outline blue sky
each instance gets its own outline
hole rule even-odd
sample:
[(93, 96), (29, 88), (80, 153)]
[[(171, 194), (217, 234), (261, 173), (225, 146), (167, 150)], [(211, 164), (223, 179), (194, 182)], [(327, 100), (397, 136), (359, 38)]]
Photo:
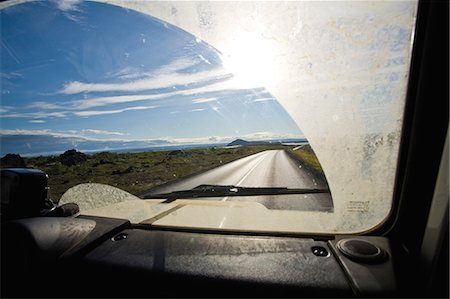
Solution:
[(29, 155), (62, 151), (73, 147), (82, 150), (102, 150), (170, 144), (181, 144), (229, 142), (236, 138), (259, 140), (303, 137), (302, 132), (272, 95), (262, 86), (244, 86), (237, 81), (235, 76), (223, 68), (219, 52), (194, 36), (176, 27), (147, 15), (115, 6), (92, 2), (45, 1), (26, 3), (6, 8), (1, 11), (1, 108), (1, 155), (11, 152)]

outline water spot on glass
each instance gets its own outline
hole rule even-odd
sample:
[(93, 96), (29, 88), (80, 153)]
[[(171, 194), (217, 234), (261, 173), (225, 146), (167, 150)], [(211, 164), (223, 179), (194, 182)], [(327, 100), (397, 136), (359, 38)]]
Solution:
[(177, 10), (175, 7), (171, 7), (171, 15), (174, 16), (176, 15), (178, 11)]

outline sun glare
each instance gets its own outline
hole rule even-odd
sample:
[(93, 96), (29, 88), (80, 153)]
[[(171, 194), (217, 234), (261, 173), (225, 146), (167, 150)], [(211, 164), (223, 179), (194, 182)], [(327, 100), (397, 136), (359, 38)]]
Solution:
[(223, 55), (221, 56), (223, 67), (235, 76), (235, 82), (241, 87), (249, 88), (254, 87), (267, 87), (275, 84), (278, 77), (278, 72), (276, 62), (276, 50), (272, 42), (266, 39), (261, 34), (243, 33), (234, 36), (234, 38), (223, 45), (221, 49)]

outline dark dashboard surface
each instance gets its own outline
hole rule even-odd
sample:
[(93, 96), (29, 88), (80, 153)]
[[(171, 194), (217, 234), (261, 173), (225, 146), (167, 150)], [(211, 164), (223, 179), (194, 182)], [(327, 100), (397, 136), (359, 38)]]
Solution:
[[(378, 264), (355, 261), (351, 262), (336, 249), (335, 240), (315, 240), (311, 238), (239, 235), (214, 233), (202, 233), (159, 230), (154, 228), (132, 225), (126, 220), (86, 216), (73, 217), (50, 217), (29, 218), (11, 221), (1, 227), (7, 242), (2, 244), (2, 275), (2, 291), (8, 297), (221, 297), (351, 297), (356, 295), (387, 294), (395, 288), (390, 257)], [(381, 242), (383, 238), (374, 238), (373, 242), (389, 252), (389, 244)], [(366, 283), (358, 282), (358, 276)], [(387, 279), (391, 284), (383, 284)]]

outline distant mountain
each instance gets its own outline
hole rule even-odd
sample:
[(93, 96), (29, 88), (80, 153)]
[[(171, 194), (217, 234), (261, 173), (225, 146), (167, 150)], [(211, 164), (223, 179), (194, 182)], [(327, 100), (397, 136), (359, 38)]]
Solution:
[(278, 143), (282, 143), (279, 141), (248, 141), (241, 139), (237, 139), (226, 145), (229, 146), (238, 146), (253, 145), (272, 143), (270, 144)]
[(295, 143), (306, 143), (309, 142), (305, 139), (292, 139), (272, 140), (268, 140), (252, 141), (248, 141), (241, 139), (237, 139), (226, 145), (229, 146), (242, 146), (249, 145), (268, 144), (276, 144)]
[(229, 146), (245, 145), (247, 145), (251, 143), (251, 142), (246, 141), (242, 139), (237, 139), (233, 141), (226, 145)]
[(83, 152), (108, 151), (116, 149), (123, 149), (146, 148), (158, 146), (165, 146), (176, 145), (166, 140), (160, 140), (156, 139), (152, 140), (133, 140), (129, 141), (125, 140), (94, 140), (81, 137), (59, 136), (47, 135), (43, 134), (41, 135), (1, 135), (1, 143), (0, 154), (3, 155), (10, 153), (16, 153), (25, 156), (49, 155), (60, 154), (64, 152), (68, 149), (76, 149)]

